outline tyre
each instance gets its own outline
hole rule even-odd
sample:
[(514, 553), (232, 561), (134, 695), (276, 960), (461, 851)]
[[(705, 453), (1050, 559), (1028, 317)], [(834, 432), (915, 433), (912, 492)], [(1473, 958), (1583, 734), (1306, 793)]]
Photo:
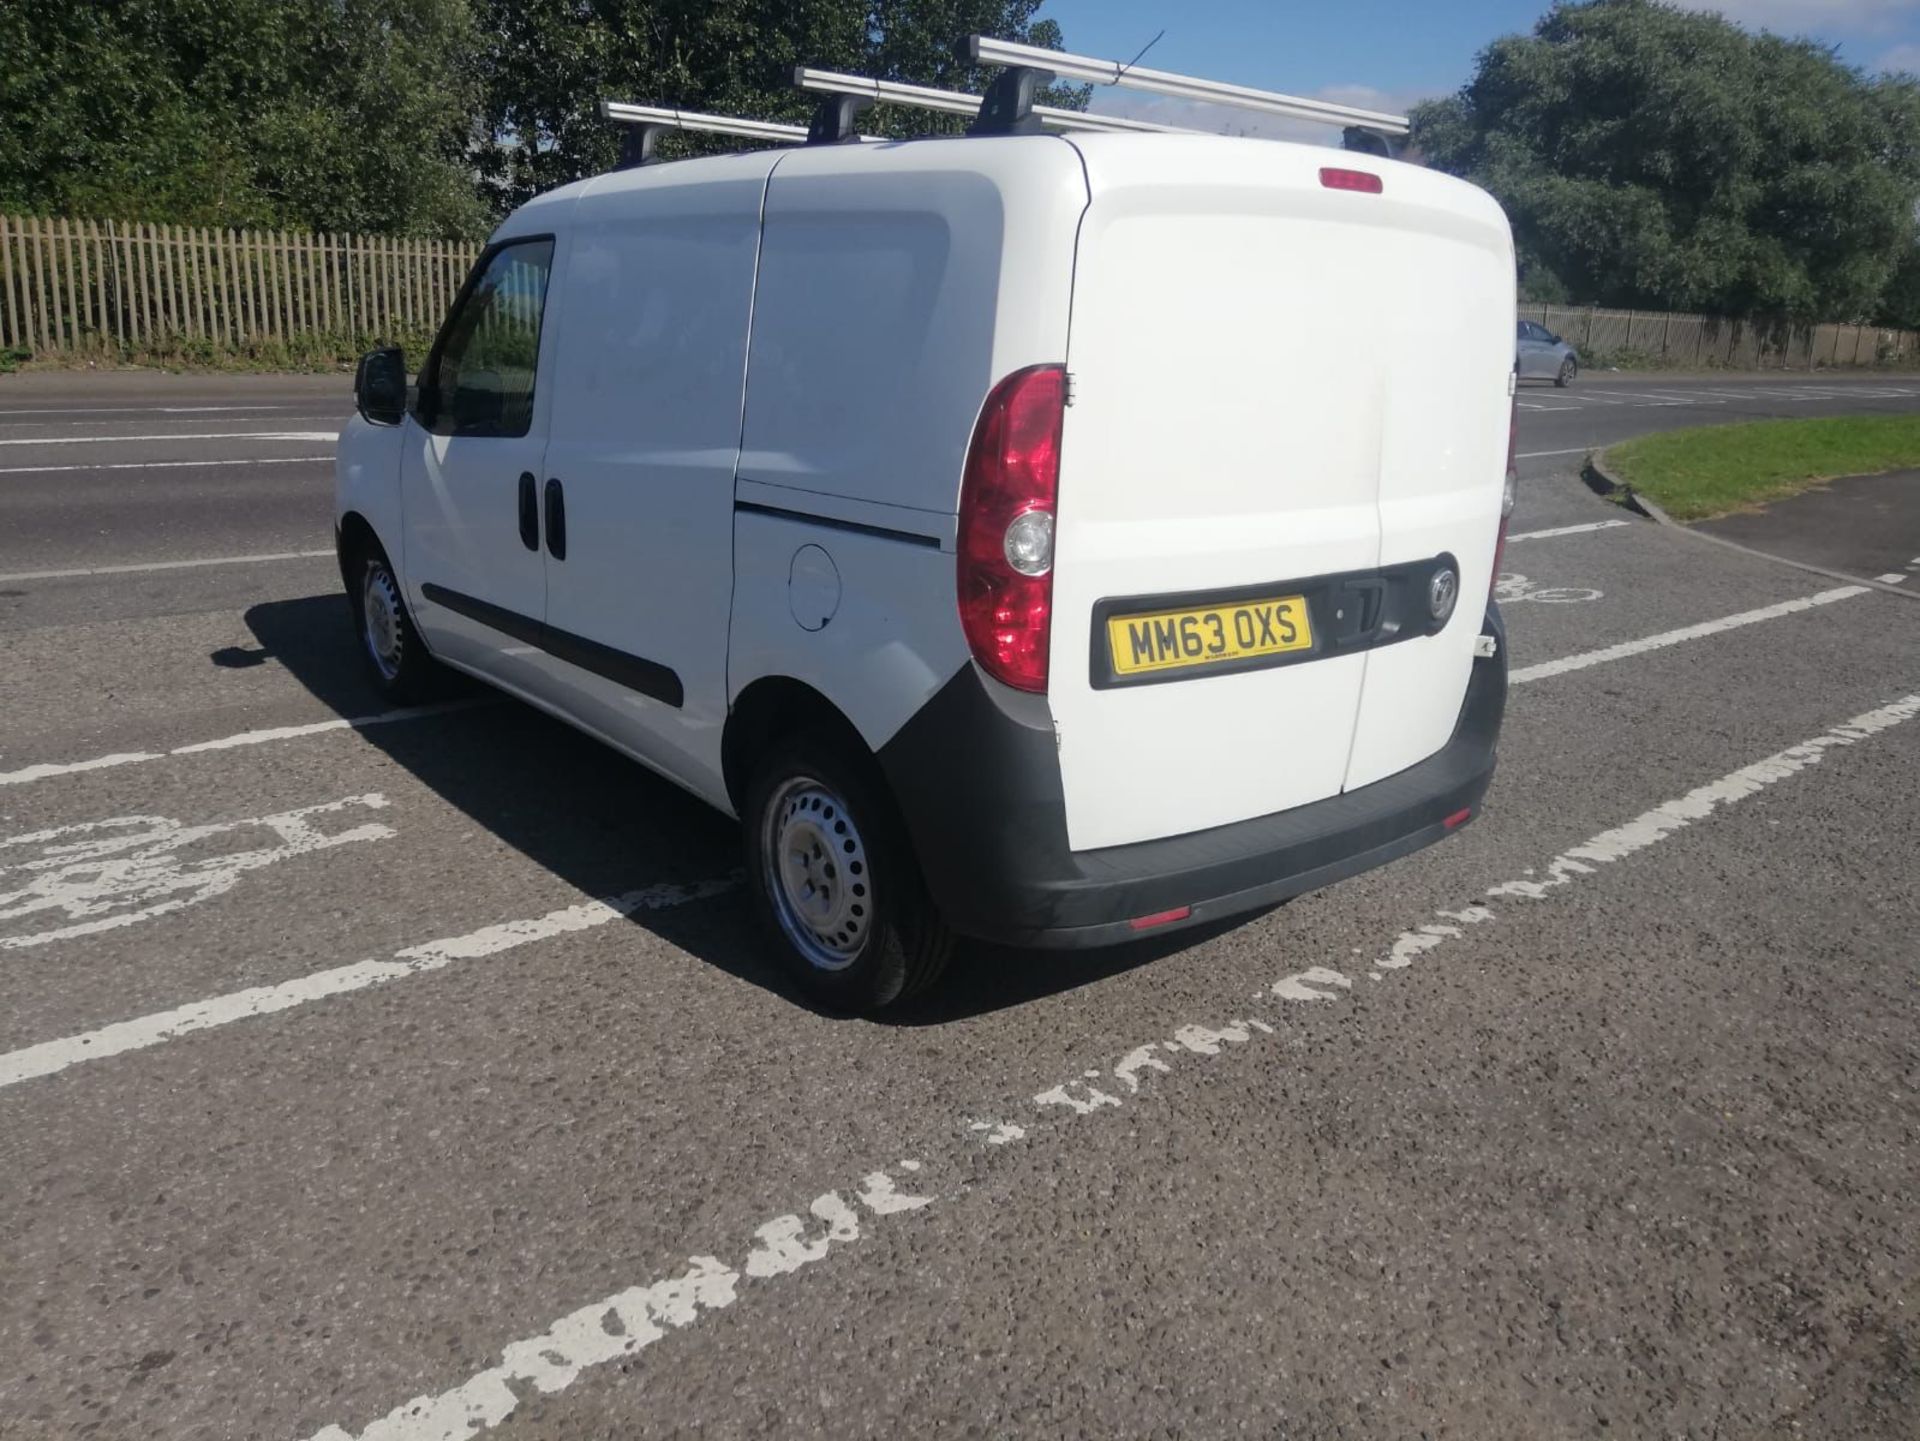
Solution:
[(359, 653), (368, 676), (385, 699), (398, 704), (411, 704), (432, 698), (439, 689), (443, 674), (424, 646), (408, 612), (401, 587), (386, 557), (377, 545), (369, 542), (351, 551), (343, 567)]
[(848, 1015), (869, 1013), (932, 985), (953, 952), (954, 936), (931, 904), (900, 822), (869, 758), (830, 733), (815, 732), (776, 741), (758, 763), (749, 786), (743, 819), (748, 885), (758, 919), (784, 970), (813, 1001)]
[(1555, 385), (1560, 388), (1566, 388), (1572, 384), (1578, 372), (1578, 362), (1574, 357), (1568, 356), (1562, 363), (1555, 377)]

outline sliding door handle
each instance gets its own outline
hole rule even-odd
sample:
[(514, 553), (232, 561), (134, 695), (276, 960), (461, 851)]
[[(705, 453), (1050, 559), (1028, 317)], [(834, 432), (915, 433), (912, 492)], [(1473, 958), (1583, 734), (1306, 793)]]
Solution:
[(567, 535), (563, 487), (557, 479), (549, 478), (545, 486), (545, 518), (547, 550), (556, 561), (564, 561), (567, 553)]
[(519, 534), (524, 546), (531, 551), (538, 551), (540, 542), (540, 523), (535, 476), (530, 472), (523, 472), (518, 479), (518, 516)]

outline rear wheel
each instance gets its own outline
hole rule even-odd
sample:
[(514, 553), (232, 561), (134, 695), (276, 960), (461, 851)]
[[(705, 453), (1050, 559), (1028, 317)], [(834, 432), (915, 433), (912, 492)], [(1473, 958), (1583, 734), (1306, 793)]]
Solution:
[(370, 679), (386, 699), (403, 705), (429, 699), (443, 677), (414, 628), (400, 585), (384, 553), (374, 544), (367, 542), (350, 555), (346, 567), (348, 595), (363, 664)]
[(1566, 388), (1572, 384), (1578, 372), (1578, 362), (1574, 357), (1569, 356), (1563, 360), (1555, 379), (1555, 385), (1560, 388)]
[(828, 733), (816, 732), (776, 742), (754, 771), (743, 816), (748, 882), (759, 920), (784, 969), (809, 996), (829, 1008), (848, 1013), (869, 1013), (932, 984), (954, 949), (954, 936), (931, 905), (898, 819), (867, 758)]

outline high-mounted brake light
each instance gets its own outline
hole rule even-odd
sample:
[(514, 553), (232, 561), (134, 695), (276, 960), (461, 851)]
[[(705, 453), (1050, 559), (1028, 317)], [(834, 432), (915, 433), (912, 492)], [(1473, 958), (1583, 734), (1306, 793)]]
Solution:
[(1013, 373), (995, 385), (982, 408), (967, 456), (961, 498), (956, 576), (958, 607), (970, 650), (981, 667), (998, 681), (1026, 691), (1043, 692), (1047, 686), (1054, 528), (1066, 381), (1062, 365), (1040, 365)]
[(1383, 180), (1378, 174), (1346, 168), (1324, 167), (1319, 170), (1320, 181), (1324, 187), (1339, 190), (1377, 194), (1383, 192)]

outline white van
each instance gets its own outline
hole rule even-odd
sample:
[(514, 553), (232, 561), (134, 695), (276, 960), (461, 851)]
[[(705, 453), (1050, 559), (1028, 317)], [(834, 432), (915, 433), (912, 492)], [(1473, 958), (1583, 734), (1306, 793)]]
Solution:
[(1502, 210), (1473, 186), (1408, 164), (1265, 140), (1150, 134), (1035, 134), (806, 146), (626, 168), (536, 198), (493, 235), (408, 392), (397, 351), (368, 357), (337, 461), (337, 550), (372, 677), (397, 702), (424, 695), (436, 664), (471, 674), (569, 722), (742, 820), (748, 885), (774, 947), (812, 996), (843, 1010), (873, 1009), (929, 983), (960, 935), (1028, 947), (1095, 947), (1264, 908), (1435, 842), (1473, 816), (1490, 779), (1505, 693), (1504, 633), (1490, 594), (1509, 506), (1514, 259)]

